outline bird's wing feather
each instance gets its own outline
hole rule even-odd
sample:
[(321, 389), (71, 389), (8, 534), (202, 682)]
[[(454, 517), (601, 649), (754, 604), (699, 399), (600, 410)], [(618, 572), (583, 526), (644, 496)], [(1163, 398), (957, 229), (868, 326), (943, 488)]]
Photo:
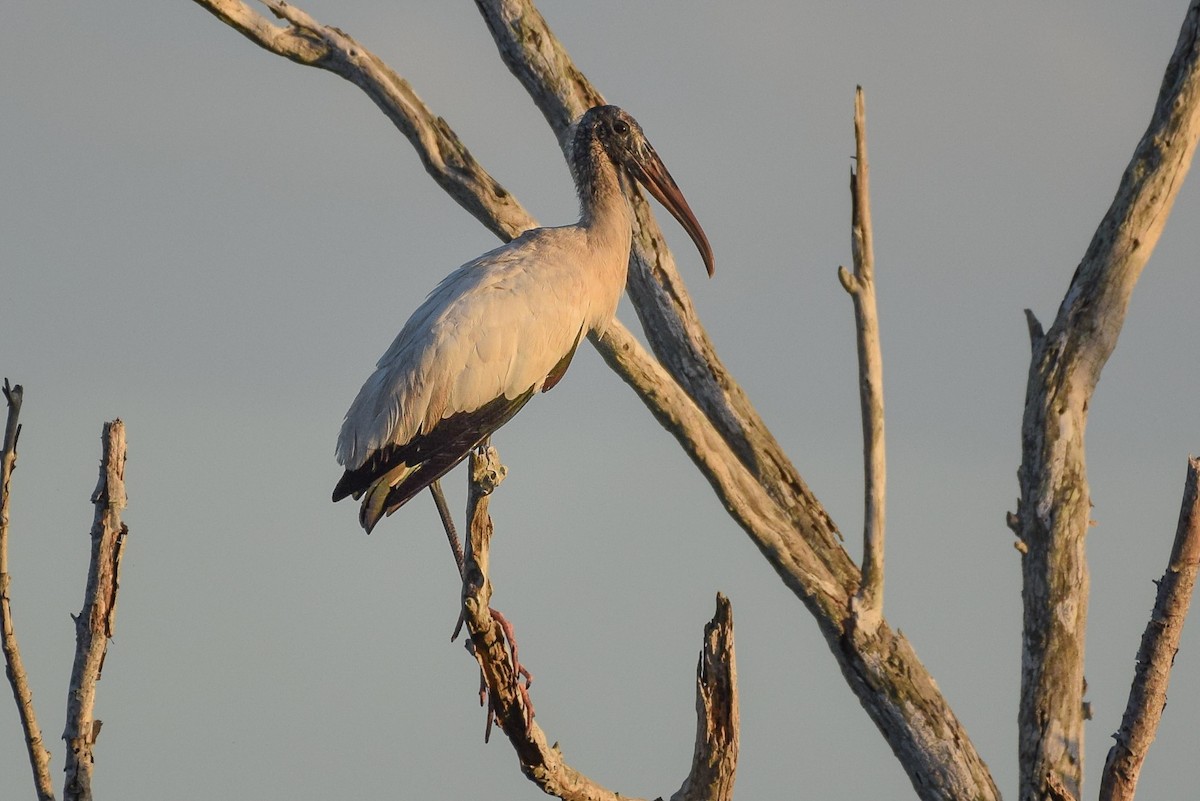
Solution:
[[(490, 433), (516, 414), (533, 395), (532, 389), (515, 399), (500, 398), (473, 412), (460, 413), (447, 418), (433, 432), (416, 436), (405, 445), (390, 445), (375, 451), (361, 468), (346, 471), (334, 489), (333, 500), (338, 501), (352, 494), (357, 499), (364, 493), (382, 493), (378, 499), (368, 497), (360, 511), (360, 522), (369, 533), (380, 518), (390, 514), (456, 465)], [(390, 479), (390, 486), (374, 486), (386, 477)]]
[(538, 388), (577, 342), (579, 331), (589, 325), (593, 313), (578, 259), (582, 246), (574, 239), (572, 229), (537, 229), (455, 270), (441, 282), (411, 316), (353, 402), (343, 424), (337, 450), (338, 460), (351, 472), (363, 467), (377, 451), (427, 433), (455, 414), (472, 412), (501, 397), (512, 400)]

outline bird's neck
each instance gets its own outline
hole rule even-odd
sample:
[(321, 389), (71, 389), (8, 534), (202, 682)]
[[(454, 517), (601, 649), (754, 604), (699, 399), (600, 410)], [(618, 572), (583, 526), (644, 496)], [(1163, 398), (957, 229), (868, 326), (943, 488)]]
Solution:
[(572, 165), (580, 201), (581, 214), (579, 224), (590, 236), (607, 240), (612, 239), (615, 247), (624, 240), (624, 252), (628, 252), (632, 223), (632, 214), (622, 189), (621, 180), (616, 167), (598, 142), (592, 141), (574, 153)]

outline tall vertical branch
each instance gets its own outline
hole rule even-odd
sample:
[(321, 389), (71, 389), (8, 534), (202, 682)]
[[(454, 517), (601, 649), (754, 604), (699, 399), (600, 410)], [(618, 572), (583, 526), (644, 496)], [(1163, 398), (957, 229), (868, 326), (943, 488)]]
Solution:
[(11, 387), (6, 377), (2, 386), (7, 405), (7, 415), (0, 466), (0, 636), (6, 664), (6, 671), (18, 710), (39, 801), (54, 801), (53, 785), (49, 770), (50, 754), (45, 747), (33, 705), (32, 694), (16, 637), (11, 609), (10, 588), (11, 577), (8, 564), (8, 540), (10, 517), (10, 480), (16, 464), (18, 442), (20, 431), (19, 417), (23, 398), (23, 388), (20, 384)]
[(88, 577), (82, 611), (74, 620), (76, 631), (76, 650), (68, 694), (67, 717), (63, 738), (67, 744), (64, 793), (66, 801), (90, 801), (93, 764), (93, 748), (102, 722), (94, 718), (96, 685), (100, 678), (108, 641), (114, 629), (120, 566), (127, 529), (121, 521), (121, 512), (126, 504), (124, 473), (126, 452), (124, 423), (119, 419), (105, 424), (103, 432), (103, 449), (98, 482), (92, 497), (96, 512), (91, 532), (92, 546)]
[(851, 172), (853, 274), (840, 266), (838, 274), (840, 282), (853, 299), (859, 367), (859, 386), (863, 432), (864, 470), (864, 520), (862, 581), (855, 595), (856, 622), (873, 630), (881, 619), (883, 602), (885, 513), (886, 505), (886, 463), (882, 363), (874, 277), (874, 255), (870, 205), (864, 93), (861, 86), (856, 88), (854, 124), (856, 147), (856, 167)]
[(1045, 334), (1030, 314), (1030, 330), (1033, 348), (1022, 430), (1022, 462), (1018, 472), (1020, 491), (1017, 513), (1010, 518), (1022, 553), (1023, 593), (1022, 679), (1018, 718), (1019, 727), (1020, 797), (1023, 801), (1043, 799), (1052, 788), (1079, 799), (1083, 776), (1084, 690), (1083, 672), (1089, 584), (1084, 545), (1092, 507), (1086, 475), (1084, 435), (1090, 398), (1121, 331), (1132, 290), (1160, 236), (1192, 160), (1200, 130), (1200, 0), (1190, 4), (1149, 125), (1121, 179), (1120, 186), (1068, 288), (1053, 325)]
[(1122, 723), (1108, 754), (1101, 782), (1099, 801), (1132, 801), (1143, 761), (1154, 738), (1165, 706), (1170, 675), (1200, 567), (1200, 459), (1190, 458), (1178, 525), (1167, 568), (1158, 584), (1156, 601), (1137, 654), (1137, 665)]

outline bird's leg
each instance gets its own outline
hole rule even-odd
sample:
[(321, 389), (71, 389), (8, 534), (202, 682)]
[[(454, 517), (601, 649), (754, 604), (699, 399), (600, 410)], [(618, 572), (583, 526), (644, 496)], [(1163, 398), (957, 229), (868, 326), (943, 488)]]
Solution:
[[(460, 579), (464, 576), (465, 555), (439, 479), (432, 482), (429, 487), (455, 559)], [(451, 642), (455, 641), (460, 634), (464, 621), (461, 609), (451, 637)]]
[(455, 560), (460, 579), (464, 572), (464, 552), (458, 536), (456, 528), (439, 480), (432, 481), (429, 486)]

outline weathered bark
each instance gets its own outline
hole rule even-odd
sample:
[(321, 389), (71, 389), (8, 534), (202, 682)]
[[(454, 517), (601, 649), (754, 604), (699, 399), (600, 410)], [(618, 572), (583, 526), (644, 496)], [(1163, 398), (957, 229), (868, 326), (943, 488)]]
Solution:
[(856, 146), (856, 167), (851, 173), (853, 274), (841, 266), (838, 272), (840, 282), (853, 299), (858, 353), (860, 402), (863, 432), (864, 467), (864, 519), (862, 580), (854, 599), (855, 626), (873, 629), (880, 621), (883, 607), (886, 492), (886, 462), (882, 362), (874, 276), (874, 255), (869, 194), (869, 171), (866, 142), (865, 100), (862, 87), (856, 89), (854, 122)]
[(1158, 584), (1156, 601), (1137, 654), (1137, 667), (1120, 729), (1114, 736), (1115, 744), (1110, 748), (1101, 780), (1099, 801), (1132, 801), (1143, 761), (1154, 738), (1166, 703), (1170, 675), (1200, 567), (1200, 460), (1192, 458), (1189, 462), (1179, 520), (1167, 568)]
[(738, 757), (740, 728), (733, 632), (732, 608), (728, 598), (718, 592), (714, 617), (705, 627), (704, 645), (698, 661), (696, 685), (697, 733), (691, 772), (679, 790), (671, 796), (671, 801), (728, 801), (732, 799)]
[(1200, 3), (1190, 3), (1177, 46), (1168, 65), (1152, 119), (1122, 177), (1119, 189), (1073, 278), (1050, 330), (1045, 333), (1029, 314), (1033, 353), (1029, 374), (1022, 431), (1022, 463), (1019, 471), (1020, 499), (1012, 523), (1022, 552), (1023, 592), (1022, 682), (1019, 715), (1020, 798), (1024, 801), (1043, 799), (1054, 785), (1078, 799), (1082, 790), (1084, 713), (1084, 651), (1088, 598), (1085, 540), (1092, 506), (1087, 482), (1084, 441), (1088, 407), (1102, 369), (1116, 344), (1133, 288), (1157, 242), (1192, 159), (1200, 129), (1200, 51), (1197, 40)]
[(10, 386), (8, 380), (4, 379), (3, 391), (8, 409), (2, 452), (0, 456), (0, 638), (5, 659), (6, 671), (16, 702), (39, 801), (54, 801), (53, 785), (49, 770), (50, 754), (45, 747), (33, 705), (32, 694), (16, 637), (11, 608), (10, 589), (11, 578), (9, 570), (7, 545), (9, 529), (10, 483), (17, 456), (16, 449), (20, 431), (19, 418), (23, 397), (22, 385)]
[(94, 747), (102, 722), (94, 718), (96, 686), (100, 679), (108, 643), (114, 629), (120, 566), (128, 530), (121, 520), (121, 511), (125, 506), (124, 469), (126, 452), (124, 424), (118, 419), (104, 425), (103, 452), (98, 483), (92, 497), (96, 510), (91, 535), (92, 547), (89, 571), (82, 611), (74, 620), (76, 631), (76, 651), (68, 695), (67, 718), (63, 738), (67, 744), (64, 792), (65, 801), (90, 801)]

